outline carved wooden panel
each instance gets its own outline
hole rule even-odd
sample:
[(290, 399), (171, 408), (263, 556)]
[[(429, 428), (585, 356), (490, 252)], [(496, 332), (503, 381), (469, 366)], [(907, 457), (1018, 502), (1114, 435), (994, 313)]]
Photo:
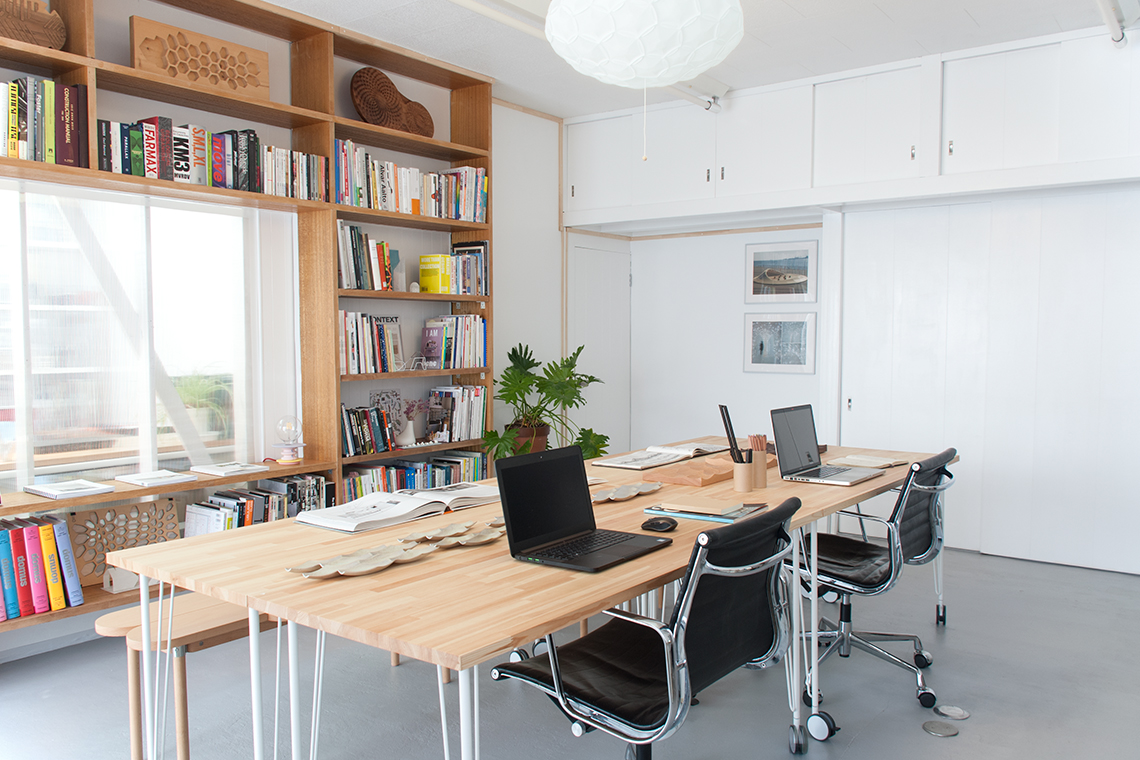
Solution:
[(58, 13), (54, 11), (48, 12), (41, 3), (30, 0), (0, 0), (0, 36), (56, 49), (62, 49), (66, 41), (66, 28)]
[(131, 65), (135, 68), (231, 93), (265, 100), (269, 99), (268, 53), (132, 15), (130, 19)]
[(177, 513), (173, 500), (166, 499), (155, 502), (144, 502), (115, 507), (105, 507), (69, 514), (68, 525), (81, 586), (101, 585), (107, 568), (105, 560), (107, 552), (130, 547), (163, 542), (180, 538)]

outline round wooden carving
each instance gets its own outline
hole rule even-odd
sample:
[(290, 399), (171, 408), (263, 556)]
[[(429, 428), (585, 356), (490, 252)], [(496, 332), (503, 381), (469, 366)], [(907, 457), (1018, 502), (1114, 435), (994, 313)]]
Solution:
[(434, 124), (427, 110), (422, 104), (412, 101), (401, 94), (387, 75), (375, 68), (365, 67), (356, 72), (351, 81), (351, 95), (354, 106), (362, 119), (371, 124), (429, 137), (434, 135)]

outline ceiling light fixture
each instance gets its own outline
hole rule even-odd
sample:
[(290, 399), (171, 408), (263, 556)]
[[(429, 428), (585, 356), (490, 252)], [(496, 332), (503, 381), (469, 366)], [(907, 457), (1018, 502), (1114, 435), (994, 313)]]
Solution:
[(664, 87), (692, 79), (724, 60), (743, 37), (743, 16), (739, 0), (552, 0), (546, 18), (546, 36), (556, 53), (578, 71), (602, 82), (631, 88)]

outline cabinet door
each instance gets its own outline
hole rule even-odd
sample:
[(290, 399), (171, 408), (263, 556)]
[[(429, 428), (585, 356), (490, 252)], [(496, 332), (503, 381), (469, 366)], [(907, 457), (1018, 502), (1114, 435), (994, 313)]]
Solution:
[(920, 68), (914, 67), (815, 85), (814, 156), (814, 186), (829, 186), (918, 176), (919, 168), (917, 158), (920, 118)]
[(723, 197), (752, 193), (808, 188), (811, 182), (811, 163), (812, 87), (802, 86), (723, 101), (723, 110), (716, 118), (716, 169), (714, 174), (716, 196)]
[(1057, 162), (1059, 141), (1060, 45), (1049, 45), (992, 55), (945, 62), (943, 77), (943, 173), (948, 174), (1046, 164)]
[(564, 203), (566, 210), (571, 211), (626, 206), (630, 203), (630, 166), (633, 156), (632, 119), (629, 115), (615, 118), (571, 124), (566, 129), (567, 181)]
[(648, 112), (644, 125), (644, 146), (641, 138), (642, 114), (632, 116), (634, 136), (630, 155), (632, 159), (632, 204), (639, 205), (711, 198), (714, 192), (712, 169), (715, 162), (715, 142), (716, 116), (686, 102), (681, 106)]

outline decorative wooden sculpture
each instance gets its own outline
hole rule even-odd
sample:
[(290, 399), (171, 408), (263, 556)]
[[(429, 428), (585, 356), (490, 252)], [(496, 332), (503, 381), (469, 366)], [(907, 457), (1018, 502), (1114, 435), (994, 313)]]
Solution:
[(130, 19), (131, 65), (140, 70), (167, 75), (177, 80), (265, 100), (269, 100), (268, 57), (266, 53), (132, 15)]
[(0, 36), (55, 49), (62, 49), (66, 41), (66, 27), (56, 10), (49, 12), (41, 9), (41, 4), (32, 0), (0, 0)]
[(156, 502), (144, 502), (116, 507), (102, 507), (71, 514), (67, 520), (81, 586), (102, 585), (103, 575), (107, 568), (105, 561), (106, 553), (125, 548), (156, 543), (180, 538), (176, 508), (172, 500), (166, 499)]
[(412, 101), (401, 94), (388, 76), (377, 68), (365, 67), (356, 72), (351, 81), (351, 95), (354, 106), (363, 120), (371, 124), (432, 138), (434, 132), (434, 124), (428, 111), (422, 104)]

